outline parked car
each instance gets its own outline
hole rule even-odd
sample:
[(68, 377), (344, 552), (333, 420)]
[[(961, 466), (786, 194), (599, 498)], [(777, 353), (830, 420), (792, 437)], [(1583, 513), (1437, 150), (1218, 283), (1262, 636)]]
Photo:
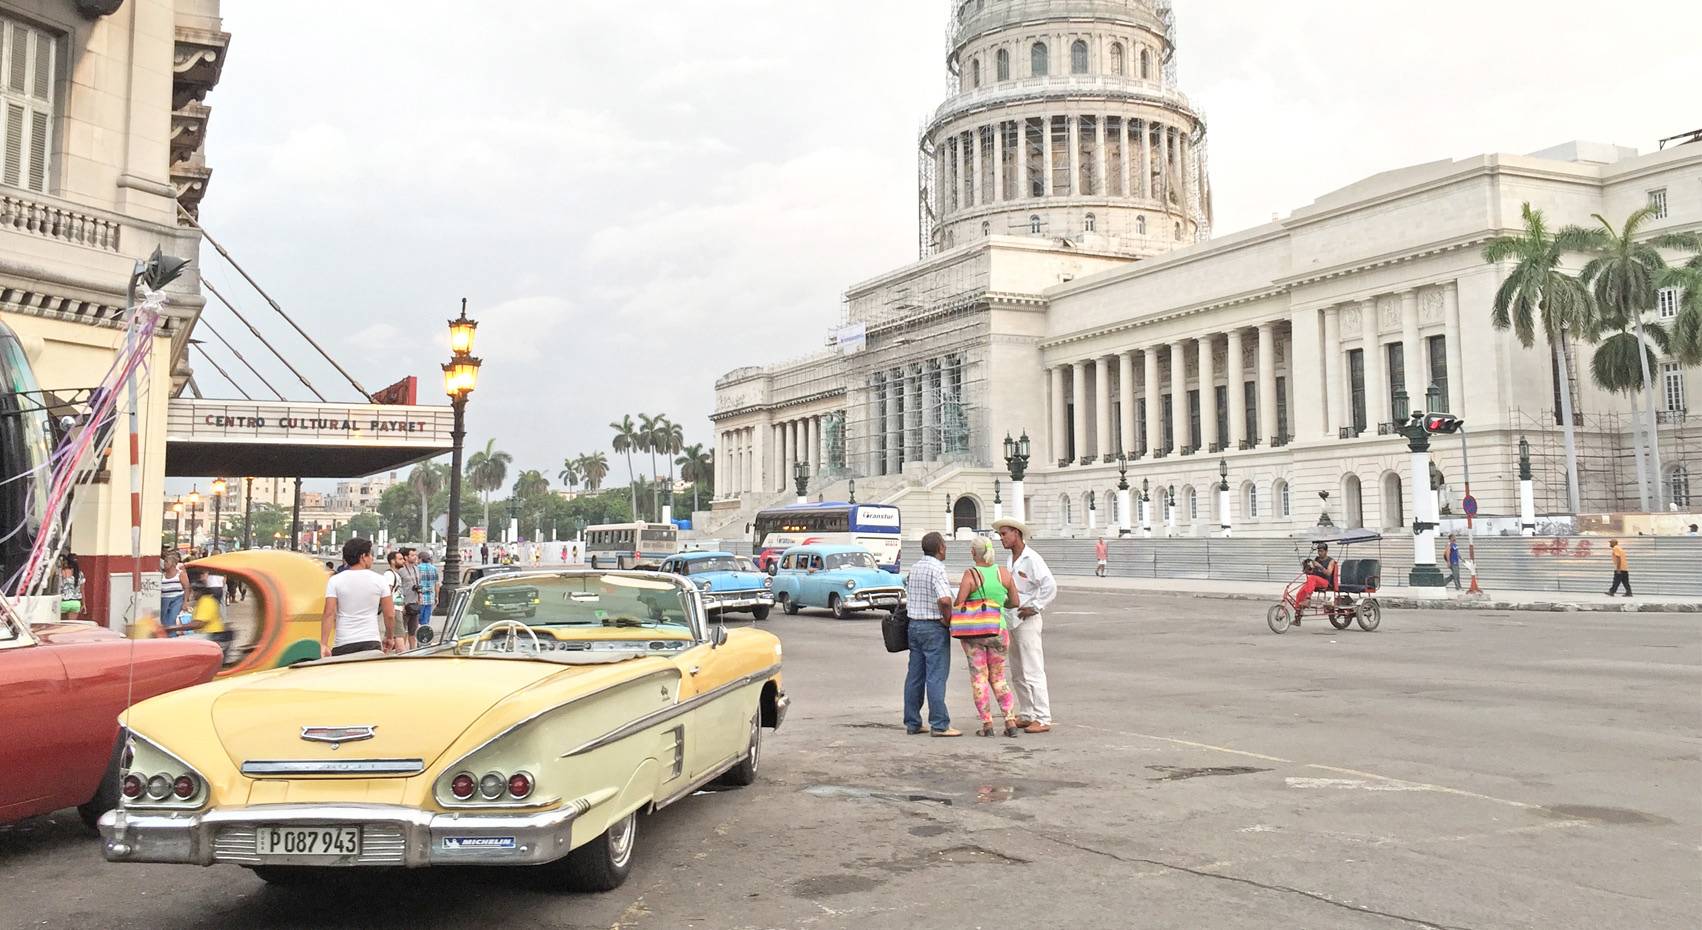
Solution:
[[(501, 573), (476, 581), (444, 621), (442, 640), (400, 655), (369, 653), (332, 658), (217, 682), (140, 703), (125, 716), (130, 736), (122, 782), (123, 808), (100, 819), (108, 861), (243, 865), (268, 881), (294, 881), (333, 869), (387, 866), (546, 866), (565, 887), (606, 891), (622, 884), (632, 867), (640, 814), (666, 807), (718, 778), (743, 786), (758, 777), (761, 728), (780, 726), (789, 703), (781, 683), (781, 643), (767, 631), (710, 624), (698, 589), (681, 576), (629, 571), (566, 570)], [(487, 616), (467, 608), (514, 588), (538, 591), (537, 617), (529, 621)]]
[(327, 573), (321, 560), (293, 552), (248, 550), (209, 556), (186, 564), (192, 579), (207, 572), (222, 575), (228, 584), (238, 582), (247, 590), (241, 601), (230, 600), (224, 606), (226, 624), (236, 635), (219, 678), (279, 667), (320, 657), (320, 638)]
[(774, 596), (788, 615), (796, 614), (804, 607), (827, 608), (836, 618), (843, 619), (858, 611), (876, 608), (892, 610), (904, 601), (902, 577), (879, 567), (871, 553), (862, 547), (850, 545), (807, 545), (794, 547), (783, 552), (774, 567)]
[(698, 589), (707, 609), (712, 613), (723, 613), (731, 611), (750, 611), (756, 621), (766, 620), (774, 603), (772, 577), (760, 572), (730, 553), (717, 551), (692, 551), (664, 560), (660, 568), (662, 572), (686, 576)]
[(118, 803), (122, 748), (126, 741), (118, 720), (133, 699), (140, 700), (211, 680), (220, 669), (223, 652), (218, 644), (199, 638), (132, 640), (92, 623), (73, 622), (27, 625), (0, 611), (0, 777), (0, 824), (73, 806), (89, 825)]

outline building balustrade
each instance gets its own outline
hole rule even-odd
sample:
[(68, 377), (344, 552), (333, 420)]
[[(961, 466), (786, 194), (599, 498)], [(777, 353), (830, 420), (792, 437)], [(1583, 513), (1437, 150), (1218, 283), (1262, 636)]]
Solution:
[(59, 241), (115, 252), (120, 249), (120, 224), (115, 221), (75, 211), (10, 194), (0, 196), (0, 229), (32, 234)]

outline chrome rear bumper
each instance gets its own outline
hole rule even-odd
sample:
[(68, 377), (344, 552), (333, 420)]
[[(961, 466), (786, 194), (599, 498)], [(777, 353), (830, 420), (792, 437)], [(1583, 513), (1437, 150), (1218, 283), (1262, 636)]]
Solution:
[(773, 593), (769, 590), (732, 592), (722, 595), (712, 592), (705, 592), (702, 596), (707, 610), (717, 611), (743, 610), (760, 606), (773, 607), (775, 603)]
[[(104, 856), (108, 861), (199, 864), (300, 865), (324, 867), (486, 865), (539, 865), (559, 859), (572, 849), (571, 824), (590, 807), (582, 801), (558, 809), (527, 814), (434, 813), (397, 805), (265, 805), (170, 814), (109, 811), (99, 821)], [(339, 857), (299, 857), (257, 853), (256, 836), (259, 828), (292, 825), (359, 827), (362, 833), (361, 853)]]

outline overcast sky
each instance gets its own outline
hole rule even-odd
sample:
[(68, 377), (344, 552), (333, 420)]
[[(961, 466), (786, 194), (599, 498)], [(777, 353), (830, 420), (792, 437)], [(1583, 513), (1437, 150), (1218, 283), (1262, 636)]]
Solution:
[[(687, 441), (712, 445), (713, 379), (727, 370), (818, 350), (846, 286), (916, 259), (916, 131), (944, 94), (945, 0), (684, 0), (455, 3), (378, 1), (336, 5), (223, 0), (231, 51), (212, 105), (207, 157), (215, 172), (201, 214), (206, 227), (370, 389), (418, 374), (425, 402), (437, 403), (448, 319), (468, 297), (485, 366), (469, 412), (469, 446), (493, 438), (525, 467), (555, 475), (562, 457), (609, 447), (608, 423), (626, 413), (665, 413), (684, 425)], [(1688, 0), (1480, 0), (1398, 4), (1343, 0), (1178, 0), (1180, 85), (1207, 117), (1218, 231), (1254, 226), (1368, 175), (1419, 162), (1494, 151), (1527, 152), (1578, 137), (1652, 149), (1659, 138), (1702, 126), (1695, 61), (1681, 38), (1702, 35), (1702, 5)], [(258, 320), (269, 312), (208, 247), (205, 275)], [(302, 345), (286, 340), (319, 388), (354, 393)], [(254, 360), (264, 353), (216, 303), (207, 318)], [(205, 364), (197, 379), (208, 396), (238, 396)], [(265, 329), (282, 340), (285, 326), (274, 317)]]

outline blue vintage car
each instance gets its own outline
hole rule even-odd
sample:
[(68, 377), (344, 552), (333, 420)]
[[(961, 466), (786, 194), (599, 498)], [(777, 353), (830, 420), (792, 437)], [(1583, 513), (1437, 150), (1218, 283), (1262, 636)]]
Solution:
[(842, 620), (855, 612), (874, 608), (892, 610), (902, 603), (904, 596), (903, 582), (899, 575), (880, 569), (870, 551), (859, 546), (818, 544), (792, 547), (783, 553), (774, 568), (774, 595), (787, 614), (796, 614), (804, 607), (826, 608)]
[(750, 611), (756, 621), (765, 620), (775, 602), (772, 578), (755, 570), (754, 566), (727, 552), (694, 551), (671, 556), (662, 562), (660, 571), (685, 576), (696, 585), (707, 610), (713, 614), (734, 611)]

